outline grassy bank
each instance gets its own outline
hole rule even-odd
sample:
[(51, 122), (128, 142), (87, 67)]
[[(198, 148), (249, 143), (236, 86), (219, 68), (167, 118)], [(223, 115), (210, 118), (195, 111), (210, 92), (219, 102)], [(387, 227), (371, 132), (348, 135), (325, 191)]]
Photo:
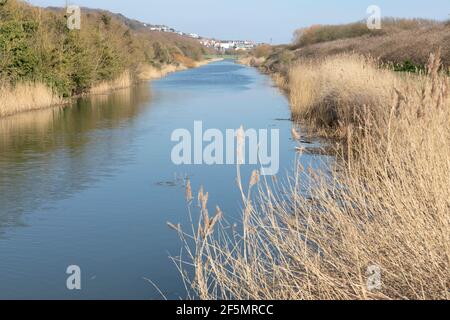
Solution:
[[(0, 103), (0, 115), (8, 115), (25, 110), (38, 109), (51, 103), (59, 103), (67, 98), (90, 93), (99, 93), (127, 86), (144, 78), (154, 78), (175, 70), (194, 67), (200, 62), (204, 60), (203, 55), (208, 52), (195, 40), (175, 34), (150, 31), (137, 22), (105, 11), (82, 8), (81, 30), (68, 30), (64, 9), (54, 8), (45, 9), (34, 7), (17, 0), (10, 0), (0, 6), (0, 94), (8, 99), (2, 99)], [(150, 69), (153, 76), (146, 77)]]
[(359, 55), (343, 54), (320, 59), (298, 61), (290, 67), (287, 77), (287, 84), (293, 118), (302, 120), (315, 129), (326, 129), (330, 134), (344, 137), (350, 126), (359, 127), (363, 126), (367, 113), (376, 120), (377, 124), (384, 123), (391, 111), (389, 106), (396, 95), (401, 93), (401, 99), (411, 98), (412, 90), (423, 90), (422, 85), (426, 80), (423, 75), (409, 74), (399, 74), (379, 66), (376, 60)]
[(41, 83), (31, 82), (23, 82), (12, 86), (12, 85), (5, 84), (0, 87), (0, 117), (6, 116), (21, 112), (44, 108), (53, 105), (64, 104), (64, 99), (59, 96), (47, 86)]
[(424, 71), (428, 61), (429, 53), (441, 47), (441, 56), (443, 68), (448, 71), (450, 66), (450, 23), (418, 19), (411, 20), (405, 19), (383, 19), (381, 30), (369, 30), (364, 22), (353, 23), (346, 25), (317, 25), (297, 30), (294, 35), (294, 41), (291, 45), (269, 46), (260, 46), (243, 62), (250, 63), (254, 57), (255, 66), (270, 74), (277, 73), (287, 77), (290, 66), (298, 60), (327, 58), (332, 55), (347, 53), (354, 53), (375, 58), (381, 63), (391, 66), (394, 70), (411, 72)]
[[(274, 71), (289, 96), (295, 118), (328, 135), (340, 137), (336, 152), (338, 160), (329, 173), (312, 172), (299, 164), (295, 174), (286, 180), (279, 178), (275, 186), (260, 180), (256, 171), (251, 178), (248, 188), (241, 188), (244, 207), (242, 214), (242, 228), (227, 222), (219, 208), (212, 217), (208, 212), (208, 195), (201, 192), (198, 197), (201, 210), (200, 219), (192, 232), (184, 233), (180, 226), (173, 226), (185, 241), (188, 254), (181, 258), (180, 267), (194, 268), (195, 277), (185, 279), (194, 294), (206, 299), (449, 299), (450, 241), (450, 160), (450, 111), (449, 80), (441, 59), (441, 54), (438, 50), (428, 58), (424, 73), (398, 73), (373, 58), (353, 53), (339, 53), (324, 56), (282, 59), (277, 61), (285, 71)], [(252, 56), (246, 63), (263, 66), (270, 59)], [(188, 184), (187, 197), (191, 204), (192, 192)], [(294, 129), (293, 139), (301, 138)], [(286, 52), (286, 48), (271, 48)]]

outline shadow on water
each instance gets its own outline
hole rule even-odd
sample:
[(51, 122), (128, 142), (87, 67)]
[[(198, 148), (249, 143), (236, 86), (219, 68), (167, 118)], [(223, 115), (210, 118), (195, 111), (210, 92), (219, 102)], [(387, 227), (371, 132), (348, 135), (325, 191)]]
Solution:
[(25, 226), (22, 215), (39, 207), (50, 206), (52, 202), (65, 198), (93, 183), (92, 179), (98, 179), (109, 176), (117, 167), (118, 163), (122, 164), (128, 160), (127, 155), (120, 152), (122, 144), (131, 144), (134, 136), (124, 135), (120, 128), (129, 126), (151, 99), (151, 92), (147, 86), (144, 85), (116, 91), (109, 95), (99, 95), (74, 101), (72, 106), (48, 109), (18, 115), (0, 120), (0, 195), (0, 237), (4, 227)]

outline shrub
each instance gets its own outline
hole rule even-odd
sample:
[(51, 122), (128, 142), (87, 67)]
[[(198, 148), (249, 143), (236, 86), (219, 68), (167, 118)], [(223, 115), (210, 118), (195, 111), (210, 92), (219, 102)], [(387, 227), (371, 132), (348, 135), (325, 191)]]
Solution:
[(414, 73), (421, 72), (425, 71), (425, 70), (424, 66), (415, 64), (410, 60), (408, 59), (401, 63), (394, 64), (394, 71), (401, 72), (410, 72)]
[(438, 25), (439, 23), (433, 20), (421, 19), (411, 19), (385, 18), (382, 21), (382, 30), (370, 30), (365, 22), (361, 22), (339, 25), (314, 25), (310, 27), (296, 30), (294, 33), (294, 44), (298, 46), (305, 46), (313, 44), (327, 42), (342, 39), (356, 38), (367, 35), (372, 36), (377, 36), (396, 33), (397, 32), (407, 30), (415, 30), (426, 27), (430, 27)]
[(175, 48), (180, 51), (185, 56), (191, 59), (196, 61), (200, 61), (202, 59), (205, 52), (203, 48), (197, 46), (193, 46), (189, 44), (176, 43), (176, 44)]
[(34, 74), (36, 66), (38, 63), (38, 57), (36, 52), (29, 45), (36, 33), (36, 25), (31, 22), (7, 21), (0, 24), (0, 61), (1, 59), (0, 77), (8, 79), (13, 82), (17, 82), (21, 79), (31, 79)]
[(158, 41), (153, 44), (154, 61), (155, 60), (162, 64), (169, 64), (172, 62), (172, 58), (170, 53), (168, 49)]
[(253, 51), (253, 55), (257, 58), (267, 58), (273, 51), (272, 46), (265, 44), (261, 44), (263, 45), (258, 45)]
[(314, 25), (308, 28), (295, 31), (294, 38), (294, 43), (300, 46), (303, 46), (318, 43), (331, 41), (340, 39), (358, 37), (365, 35), (372, 34), (376, 32), (367, 28), (366, 24), (362, 23), (352, 23), (354, 24), (340, 25)]
[(359, 56), (340, 55), (317, 61), (300, 61), (292, 67), (289, 74), (290, 96), (292, 111), (295, 116), (299, 116), (320, 126), (333, 127), (349, 125), (358, 119), (363, 110), (362, 105), (371, 106), (374, 114), (380, 115), (385, 112), (385, 107), (390, 101), (391, 96), (399, 80), (391, 71), (378, 69), (375, 60)]
[(101, 20), (103, 24), (107, 27), (109, 27), (111, 24), (112, 17), (107, 14), (102, 14), (101, 16)]

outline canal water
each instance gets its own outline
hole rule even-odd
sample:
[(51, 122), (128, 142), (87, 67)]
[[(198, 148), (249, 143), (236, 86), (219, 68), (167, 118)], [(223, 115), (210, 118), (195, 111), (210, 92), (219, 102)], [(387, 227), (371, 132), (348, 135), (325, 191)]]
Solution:
[[(176, 233), (167, 227), (167, 221), (189, 226), (184, 194), (184, 179), (189, 176), (194, 192), (202, 186), (209, 192), (211, 206), (219, 205), (229, 220), (239, 220), (241, 204), (236, 182), (236, 167), (231, 165), (175, 165), (171, 159), (171, 152), (176, 143), (171, 141), (173, 130), (185, 128), (193, 133), (195, 121), (202, 120), (204, 129), (216, 128), (221, 130), (243, 128), (280, 129), (280, 176), (286, 176), (293, 167), (296, 157), (295, 144), (291, 139), (290, 113), (287, 100), (273, 85), (270, 79), (251, 68), (238, 65), (229, 60), (173, 74), (165, 78), (109, 94), (80, 99), (70, 107), (49, 109), (0, 119), (0, 299), (162, 299), (161, 295), (147, 279), (151, 280), (170, 299), (187, 297), (176, 267), (168, 257), (180, 254), (181, 243)], [(75, 264), (81, 268), (81, 290), (68, 291), (66, 268)], [(324, 157), (305, 154), (301, 159), (303, 165), (315, 168), (323, 164)], [(257, 166), (245, 165), (242, 172), (247, 179)]]

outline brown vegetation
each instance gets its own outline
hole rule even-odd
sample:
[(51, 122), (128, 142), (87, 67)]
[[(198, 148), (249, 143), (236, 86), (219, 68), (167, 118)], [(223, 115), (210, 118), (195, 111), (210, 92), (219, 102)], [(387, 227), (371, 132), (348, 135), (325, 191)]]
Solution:
[(22, 83), (13, 86), (9, 85), (4, 85), (0, 87), (0, 117), (8, 116), (20, 112), (29, 111), (47, 107), (51, 105), (56, 105), (63, 104), (64, 100), (56, 93), (44, 84), (35, 82), (28, 82)]
[(323, 59), (299, 61), (290, 68), (288, 79), (288, 84), (291, 107), (294, 117), (304, 119), (316, 126), (324, 126), (330, 128), (336, 128), (342, 126), (344, 131), (348, 125), (360, 125), (356, 121), (361, 120), (362, 114), (369, 110), (374, 116), (383, 117), (388, 110), (387, 106), (396, 90), (401, 90), (409, 86), (418, 89), (423, 79), (418, 76), (396, 74), (390, 70), (378, 68), (376, 60), (357, 55), (347, 55), (343, 54)]
[(297, 60), (326, 58), (332, 55), (347, 53), (355, 53), (376, 59), (383, 63), (391, 65), (398, 71), (406, 71), (415, 72), (424, 70), (430, 53), (441, 47), (441, 56), (443, 67), (450, 72), (450, 29), (448, 23), (439, 22), (417, 19), (410, 20), (406, 19), (384, 19), (381, 30), (370, 30), (362, 23), (357, 23), (339, 26), (315, 26), (297, 31), (294, 36), (294, 44), (290, 46), (279, 46), (273, 48), (273, 53), (267, 57), (260, 67), (266, 73), (280, 73), (287, 77), (290, 68)]
[(372, 36), (379, 36), (391, 34), (406, 30), (414, 31), (422, 29), (425, 29), (439, 25), (437, 21), (422, 19), (406, 19), (386, 18), (382, 20), (382, 29), (369, 29), (365, 21), (340, 25), (314, 25), (310, 27), (296, 30), (294, 33), (294, 46), (299, 47), (319, 43), (332, 41), (342, 39), (346, 39), (359, 37), (367, 35)]
[(346, 39), (305, 47), (295, 52), (296, 56), (307, 58), (325, 57), (332, 54), (353, 52), (376, 58), (385, 63), (399, 64), (403, 64), (408, 61), (417, 66), (422, 67), (426, 65), (429, 53), (441, 46), (442, 54), (442, 61), (445, 67), (450, 67), (450, 27), (440, 24), (425, 28), (401, 31), (394, 33), (381, 36), (375, 38), (368, 36), (358, 38)]
[(253, 56), (255, 56), (257, 58), (268, 57), (273, 51), (273, 47), (267, 44), (262, 44), (253, 49)]
[[(321, 126), (345, 130), (346, 143), (330, 173), (313, 173), (300, 166), (297, 173), (285, 183), (272, 187), (266, 182), (259, 182), (257, 173), (253, 174), (248, 191), (241, 188), (244, 206), (242, 228), (226, 223), (219, 208), (210, 218), (204, 191), (199, 193), (200, 221), (192, 233), (184, 233), (180, 226), (171, 225), (185, 241), (188, 255), (174, 259), (182, 270), (188, 265), (193, 266), (195, 277), (183, 277), (196, 296), (209, 299), (448, 299), (450, 284), (450, 178), (450, 104), (448, 77), (439, 72), (439, 54), (431, 56), (426, 75), (406, 77), (379, 68), (374, 61), (360, 56), (344, 55), (311, 62), (301, 62), (291, 70), (290, 90), (295, 112)], [(381, 286), (372, 287), (373, 270), (380, 271)]]
[[(0, 106), (0, 116), (17, 112), (45, 107), (49, 103), (88, 93), (100, 93), (128, 86), (141, 79), (142, 68), (158, 70), (161, 75), (167, 74), (167, 69), (184, 69), (184, 62), (191, 68), (197, 61), (201, 61), (206, 49), (196, 40), (176, 34), (150, 31), (140, 23), (106, 11), (82, 8), (81, 30), (69, 30), (67, 26), (66, 13), (63, 8), (38, 8), (18, 0), (9, 0), (0, 6), (0, 84), (2, 95), (9, 98), (3, 100)], [(24, 87), (28, 93), (16, 100), (17, 93), (24, 93)], [(37, 91), (31, 92), (34, 87)]]

